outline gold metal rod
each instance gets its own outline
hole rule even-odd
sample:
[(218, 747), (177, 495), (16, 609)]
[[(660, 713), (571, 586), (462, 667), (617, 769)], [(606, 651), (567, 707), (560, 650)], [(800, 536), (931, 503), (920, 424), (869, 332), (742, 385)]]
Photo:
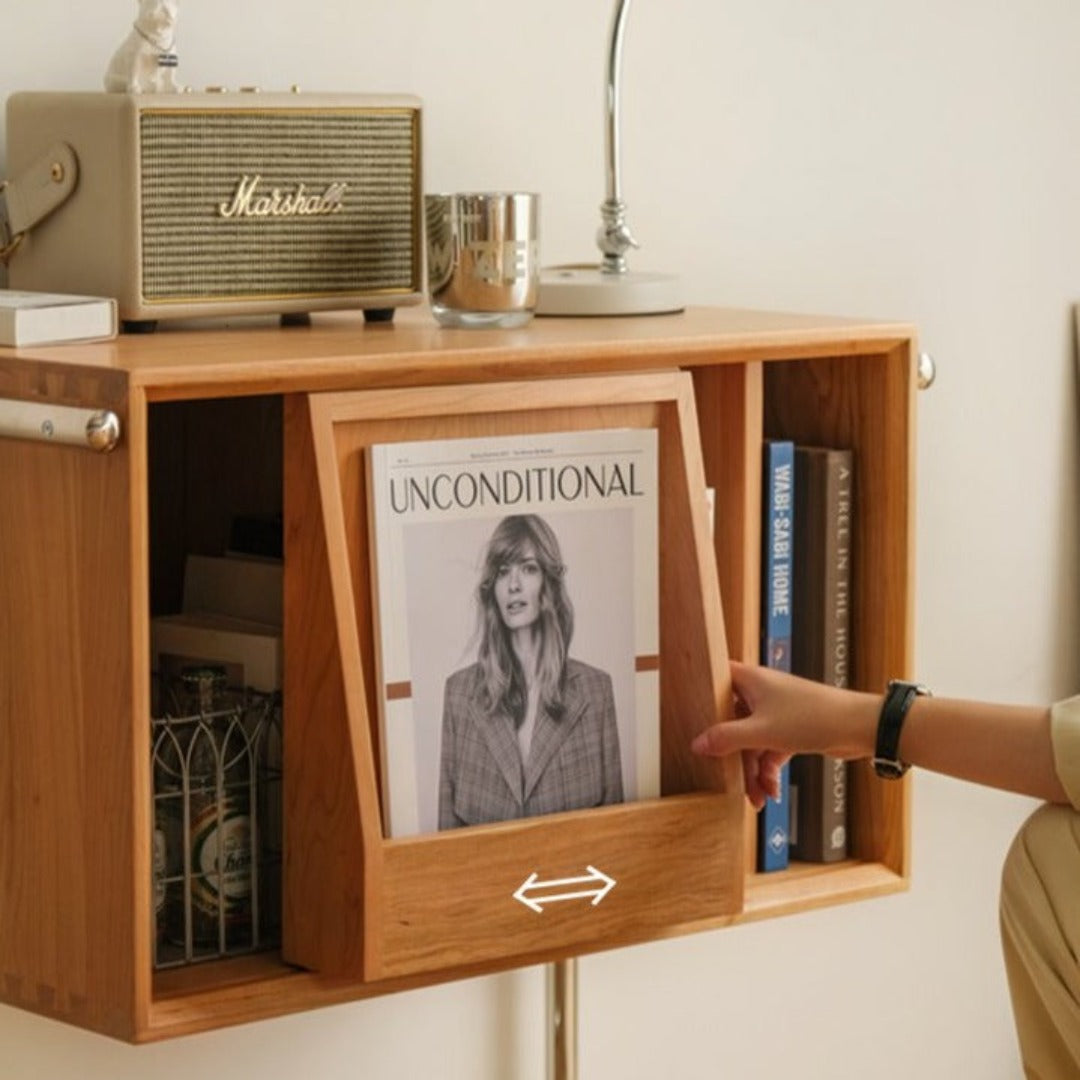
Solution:
[(578, 1072), (577, 1023), (578, 1019), (577, 978), (577, 961), (573, 958), (549, 964), (547, 975), (547, 1014), (549, 1042), (547, 1080), (577, 1080)]

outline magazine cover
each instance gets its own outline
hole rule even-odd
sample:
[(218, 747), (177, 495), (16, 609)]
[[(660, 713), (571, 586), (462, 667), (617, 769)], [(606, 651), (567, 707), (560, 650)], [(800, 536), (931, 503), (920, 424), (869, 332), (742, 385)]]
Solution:
[(608, 429), (375, 445), (368, 455), (377, 677), (383, 756), (383, 801), (388, 836), (402, 836), (657, 796), (660, 788), (658, 632), (657, 439), (654, 429)]

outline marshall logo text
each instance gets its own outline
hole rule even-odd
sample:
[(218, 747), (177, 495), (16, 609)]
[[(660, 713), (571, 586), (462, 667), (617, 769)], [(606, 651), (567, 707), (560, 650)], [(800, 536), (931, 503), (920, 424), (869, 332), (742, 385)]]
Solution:
[(275, 187), (268, 192), (258, 190), (263, 178), (259, 174), (251, 177), (245, 175), (239, 181), (230, 201), (219, 203), (218, 216), (225, 218), (252, 218), (322, 216), (337, 213), (344, 208), (344, 196), (349, 184), (342, 182), (330, 183), (322, 193), (310, 191), (302, 182), (293, 190), (283, 191)]

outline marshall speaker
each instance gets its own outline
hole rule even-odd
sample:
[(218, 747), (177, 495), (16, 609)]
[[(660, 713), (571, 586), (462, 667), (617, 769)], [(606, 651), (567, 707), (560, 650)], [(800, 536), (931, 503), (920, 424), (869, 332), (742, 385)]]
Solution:
[(295, 314), (325, 309), (362, 308), (369, 317), (391, 317), (394, 307), (422, 299), (421, 264), (420, 104), (415, 97), (242, 92), (145, 94), (24, 92), (11, 95), (7, 105), (7, 166), (5, 243), (11, 288), (113, 296), (129, 329), (170, 318), (257, 313)]

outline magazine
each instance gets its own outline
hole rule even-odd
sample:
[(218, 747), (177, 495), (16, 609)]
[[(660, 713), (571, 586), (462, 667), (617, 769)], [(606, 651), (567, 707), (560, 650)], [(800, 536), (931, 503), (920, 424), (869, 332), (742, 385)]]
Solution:
[(393, 838), (660, 795), (657, 432), (653, 429), (621, 428), (374, 445), (368, 454), (368, 483), (385, 832)]

